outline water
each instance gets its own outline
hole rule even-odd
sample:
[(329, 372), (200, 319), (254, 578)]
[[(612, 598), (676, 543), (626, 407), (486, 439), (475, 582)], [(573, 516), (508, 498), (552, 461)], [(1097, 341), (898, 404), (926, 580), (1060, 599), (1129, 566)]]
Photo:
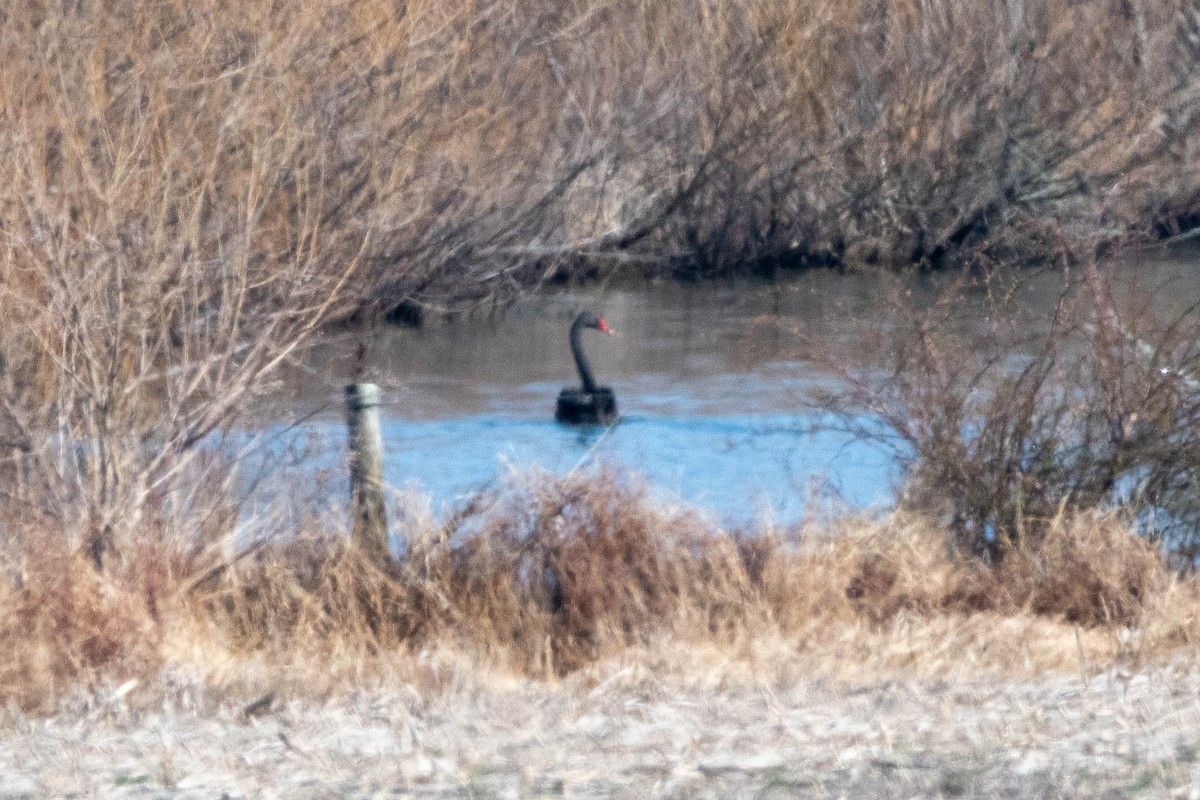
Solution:
[[(830, 385), (834, 377), (799, 357), (792, 331), (800, 328), (830, 356), (854, 364), (863, 343), (888, 324), (886, 294), (898, 287), (876, 276), (813, 272), (784, 283), (691, 286), (666, 283), (541, 294), (501, 313), (478, 312), (450, 323), (435, 319), (418, 329), (382, 326), (325, 333), (304, 365), (288, 374), (264, 411), (274, 420), (304, 419), (276, 441), (294, 444), (297, 431), (307, 444), (305, 470), (317, 463), (325, 480), (320, 490), (339, 500), (345, 497), (342, 389), (354, 378), (358, 353), (362, 350), (362, 378), (381, 384), (384, 394), (385, 477), (390, 485), (424, 492), (443, 510), (509, 470), (538, 466), (556, 474), (598, 463), (617, 464), (645, 475), (665, 501), (677, 499), (709, 509), (725, 523), (798, 520), (816, 504), (863, 509), (889, 505), (900, 477), (893, 449), (837, 431), (805, 402), (812, 389)], [(585, 331), (584, 343), (599, 381), (615, 389), (623, 419), (613, 428), (563, 426), (552, 421), (558, 389), (578, 383), (566, 340), (573, 314), (586, 307), (604, 316), (617, 336)], [(1145, 285), (1163, 306), (1200, 295), (1192, 253), (1123, 261), (1118, 291)], [(1062, 277), (1050, 272), (1023, 280), (1020, 302), (1048, 318)], [(954, 276), (913, 277), (898, 289), (930, 303)], [(963, 314), (967, 335), (987, 336), (985, 293), (979, 292), (977, 315)]]

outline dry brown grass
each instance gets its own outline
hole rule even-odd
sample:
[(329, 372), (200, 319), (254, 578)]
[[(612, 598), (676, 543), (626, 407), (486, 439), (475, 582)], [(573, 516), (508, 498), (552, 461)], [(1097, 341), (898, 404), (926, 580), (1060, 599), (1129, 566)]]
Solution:
[(766, 681), (801, 672), (852, 681), (880, 675), (1027, 674), (1049, 669), (1072, 671), (1153, 663), (1193, 651), (1200, 629), (1200, 595), (1194, 579), (1169, 573), (1156, 552), (1115, 519), (1092, 515), (1057, 518), (1038, 549), (1016, 551), (997, 568), (948, 554), (945, 534), (916, 519), (845, 520), (831, 529), (733, 534), (714, 528), (691, 510), (664, 510), (630, 479), (603, 473), (556, 479), (530, 474), (441, 525), (408, 531), (412, 553), (383, 572), (340, 538), (308, 535), (262, 547), (238, 559), (180, 552), (151, 540), (124, 547), (121, 565), (100, 576), (85, 555), (56, 538), (26, 531), (9, 540), (0, 625), (4, 700), (48, 710), (72, 687), (135, 677), (150, 680), (166, 664), (196, 671), (215, 687), (244, 694), (267, 690), (316, 695), (397, 680), (436, 687), (448, 665), (465, 659), (493, 673), (553, 679), (617, 660), (684, 677)]

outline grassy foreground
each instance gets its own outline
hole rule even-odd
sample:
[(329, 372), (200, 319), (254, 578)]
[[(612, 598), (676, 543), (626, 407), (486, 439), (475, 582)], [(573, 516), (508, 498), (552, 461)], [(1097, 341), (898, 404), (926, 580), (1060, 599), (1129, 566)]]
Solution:
[(409, 523), (410, 554), (382, 572), (334, 536), (315, 534), (248, 547), (239, 554), (148, 537), (128, 544), (106, 573), (98, 573), (89, 556), (48, 529), (31, 526), (5, 541), (0, 610), (0, 701), (49, 712), (77, 687), (138, 680), (150, 688), (163, 668), (184, 668), (212, 689), (248, 698), (269, 690), (284, 696), (318, 697), (366, 686), (437, 682), (435, 664), (449, 653), (495, 673), (553, 680), (613, 659), (631, 661), (663, 674), (720, 673), (735, 682), (799, 673), (852, 682), (887, 676), (1026, 675), (1052, 669), (1086, 674), (1111, 667), (1152, 665), (1193, 653), (1200, 630), (1200, 586), (1167, 570), (1155, 551), (1115, 519), (1086, 515), (1053, 519), (1041, 544), (1012, 553), (996, 568), (949, 554), (943, 530), (896, 514), (881, 521), (851, 520), (795, 531), (762, 530), (741, 534), (718, 530), (694, 510), (661, 508), (638, 485), (608, 472), (557, 479), (526, 475), (442, 524)]

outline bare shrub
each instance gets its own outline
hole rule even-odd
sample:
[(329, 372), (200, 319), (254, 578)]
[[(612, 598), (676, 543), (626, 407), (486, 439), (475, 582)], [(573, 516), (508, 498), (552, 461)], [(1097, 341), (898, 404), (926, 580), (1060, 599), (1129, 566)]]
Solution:
[[(1200, 385), (1194, 376), (1200, 345), (1200, 321), (1194, 308), (1183, 308), (1164, 321), (1135, 299), (1120, 308), (1092, 257), (1077, 274), (1064, 267), (1057, 307), (1048, 321), (1020, 305), (1019, 292), (1003, 281), (963, 277), (925, 309), (905, 295), (894, 296), (891, 320), (873, 341), (861, 343), (864, 361), (855, 367), (830, 363), (846, 383), (816, 401), (864, 435), (893, 446), (906, 471), (902, 503), (944, 520), (958, 549), (998, 562), (1017, 544), (1036, 548), (1063, 510), (1122, 509), (1136, 526), (1187, 566), (1196, 557), (1199, 498), (1192, 478), (1200, 453), (1196, 430)], [(976, 329), (972, 317), (987, 319), (984, 329)]]
[[(366, 237), (364, 230), (327, 230), (322, 178), (333, 166), (319, 142), (320, 122), (301, 101), (307, 85), (277, 61), (282, 51), (259, 51), (243, 37), (216, 35), (205, 40), (203, 16), (176, 18), (164, 7), (118, 6), (111, 16), (97, 9), (76, 15), (47, 14), (33, 3), (8, 13), (5, 60), (12, 68), (2, 86), (6, 117), (1, 147), (13, 169), (0, 194), (0, 216), (7, 239), (0, 260), (0, 311), (10, 323), (0, 335), (0, 422), (9, 447), (20, 451), (10, 466), (16, 477), (1, 499), (25, 515), (41, 514), (73, 541), (87, 542), (98, 564), (122, 533), (196, 527), (196, 492), (211, 486), (203, 477), (222, 463), (199, 446), (241, 412), (275, 366), (290, 356), (336, 307)], [(294, 50), (312, 28), (292, 30)]]
[(1194, 54), (1196, 11), (1191, 3), (1130, 4), (1116, 0), (1100, 3), (844, 3), (821, 10), (769, 3), (747, 7), (746, 26), (726, 29), (749, 37), (741, 48), (726, 48), (721, 81), (698, 129), (699, 143), (689, 143), (706, 178), (682, 197), (680, 214), (665, 222), (662, 237), (676, 239), (688, 270), (737, 270), (811, 263), (935, 263), (982, 249), (1009, 257), (1046, 254), (1061, 230), (1080, 240), (1142, 232), (1176, 233), (1195, 212), (1195, 168), (1189, 155), (1196, 147), (1198, 73)]

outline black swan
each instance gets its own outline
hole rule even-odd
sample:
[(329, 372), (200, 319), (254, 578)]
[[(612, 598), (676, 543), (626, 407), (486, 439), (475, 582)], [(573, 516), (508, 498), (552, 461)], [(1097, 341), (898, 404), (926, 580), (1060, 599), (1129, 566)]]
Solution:
[(597, 385), (588, 361), (582, 349), (580, 338), (583, 328), (594, 328), (611, 335), (611, 331), (604, 319), (590, 312), (582, 312), (574, 320), (570, 329), (570, 345), (582, 384), (581, 388), (564, 388), (558, 395), (555, 418), (558, 422), (570, 424), (611, 423), (618, 417), (615, 396), (611, 388)]

